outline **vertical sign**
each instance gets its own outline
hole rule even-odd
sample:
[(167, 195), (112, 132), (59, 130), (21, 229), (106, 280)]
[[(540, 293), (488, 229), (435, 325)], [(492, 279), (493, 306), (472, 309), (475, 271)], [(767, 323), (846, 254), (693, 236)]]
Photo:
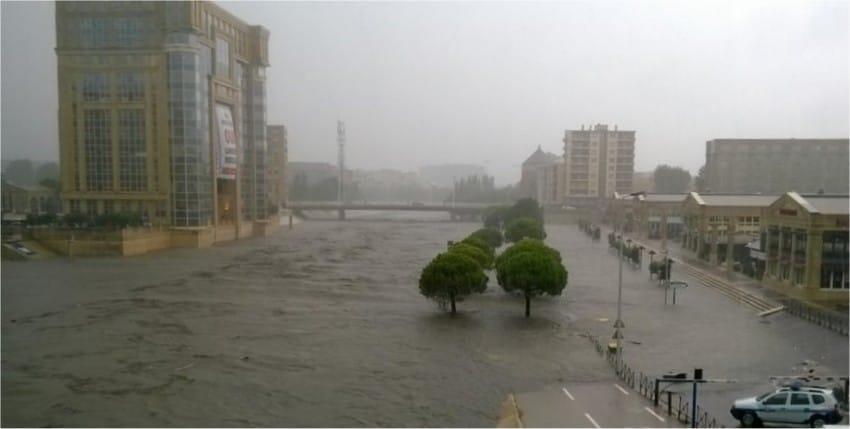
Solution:
[(216, 118), (218, 138), (217, 165), (217, 178), (232, 179), (236, 179), (237, 163), (237, 147), (234, 126), (231, 109), (228, 105), (216, 104)]

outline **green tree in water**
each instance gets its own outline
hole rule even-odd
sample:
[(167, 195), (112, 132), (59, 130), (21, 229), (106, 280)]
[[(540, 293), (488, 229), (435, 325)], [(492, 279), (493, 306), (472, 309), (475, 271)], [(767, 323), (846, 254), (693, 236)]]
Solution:
[(459, 254), (467, 257), (477, 262), (482, 269), (486, 270), (491, 268), (493, 263), (493, 257), (489, 254), (479, 248), (467, 243), (461, 242), (452, 245), (449, 249), (449, 252)]
[(495, 249), (501, 246), (503, 242), (503, 236), (500, 230), (495, 228), (482, 228), (472, 233), (469, 237), (473, 237), (478, 238), (484, 241), (491, 247)]
[(463, 240), (459, 243), (470, 245), (479, 249), (489, 256), (491, 262), (495, 257), (494, 248), (490, 246), (487, 242), (482, 239), (478, 237), (473, 236), (469, 236)]
[(440, 303), (450, 302), (451, 306), (451, 315), (456, 314), (456, 301), (473, 293), (481, 293), (486, 290), (487, 278), (479, 264), (472, 259), (457, 252), (446, 252), (438, 255), (423, 269), (419, 281), (419, 289), (421, 294)]
[(546, 237), (546, 234), (542, 224), (533, 218), (525, 218), (518, 218), (507, 225), (505, 232), (505, 240), (509, 242), (516, 242), (526, 238), (530, 238), (542, 240)]
[(546, 294), (552, 296), (561, 295), (567, 283), (568, 273), (562, 264), (559, 252), (534, 239), (525, 239), (513, 245), (496, 259), (497, 280), (505, 291), (511, 293), (521, 293), (525, 300), (525, 316), (530, 318), (530, 302), (532, 297)]

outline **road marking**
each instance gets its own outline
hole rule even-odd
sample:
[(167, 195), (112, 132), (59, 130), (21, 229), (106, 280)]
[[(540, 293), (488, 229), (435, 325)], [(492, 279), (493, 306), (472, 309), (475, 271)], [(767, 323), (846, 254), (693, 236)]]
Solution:
[(584, 413), (585, 417), (597, 428), (601, 428), (601, 427), (588, 413)]
[(665, 422), (665, 419), (653, 411), (648, 407), (644, 407), (647, 412), (648, 412), (658, 419), (659, 421), (664, 422)]
[(618, 384), (614, 383), (614, 386), (618, 389), (625, 395), (629, 395), (629, 393), (624, 389), (620, 386)]
[(575, 400), (573, 396), (570, 394), (566, 388), (562, 388), (562, 391), (568, 396), (570, 400)]

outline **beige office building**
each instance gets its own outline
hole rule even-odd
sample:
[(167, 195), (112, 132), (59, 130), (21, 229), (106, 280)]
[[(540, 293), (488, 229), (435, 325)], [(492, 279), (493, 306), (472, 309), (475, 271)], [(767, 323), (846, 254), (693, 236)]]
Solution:
[(717, 139), (706, 142), (706, 187), (711, 193), (762, 194), (780, 194), (790, 191), (805, 193), (815, 193), (819, 192), (847, 194), (850, 166), (850, 140), (846, 139)]
[(557, 160), (549, 164), (541, 166), (537, 168), (537, 177), (536, 181), (537, 193), (536, 199), (541, 205), (548, 206), (560, 206), (563, 199), (563, 177), (564, 167), (563, 160), (559, 158)]
[(268, 138), (267, 154), (268, 156), (267, 171), (268, 197), (269, 205), (275, 207), (281, 207), (286, 206), (288, 200), (287, 179), (288, 145), (287, 147), (287, 131), (285, 126), (281, 125), (269, 125), (267, 134)]
[(269, 32), (262, 27), (249, 25), (212, 2), (55, 2), (57, 41), (60, 157), (63, 211), (96, 214), (115, 212), (137, 212), (154, 225), (192, 229), (228, 227), (225, 236), (238, 237), (250, 235), (256, 222), (266, 219), (265, 159), (266, 155), (266, 76)]
[(811, 301), (842, 304), (846, 308), (850, 286), (850, 272), (847, 267), (850, 254), (848, 225), (850, 201), (847, 196), (804, 195), (789, 191), (763, 210), (763, 228), (761, 236), (761, 249), (766, 256), (767, 268), (763, 279), (764, 283), (786, 294)]
[(773, 195), (721, 195), (690, 192), (682, 203), (683, 229), (681, 240), (683, 249), (695, 252), (698, 257), (716, 264), (727, 262), (727, 270), (732, 271), (733, 253), (727, 250), (733, 250), (735, 245), (743, 245), (756, 239), (759, 235), (762, 211), (775, 201), (779, 196)]
[(564, 138), (564, 184), (565, 204), (577, 206), (599, 205), (614, 193), (627, 194), (632, 191), (634, 168), (635, 131), (621, 131), (615, 126), (612, 131), (605, 125), (597, 124), (591, 128), (582, 126), (580, 130), (566, 130)]

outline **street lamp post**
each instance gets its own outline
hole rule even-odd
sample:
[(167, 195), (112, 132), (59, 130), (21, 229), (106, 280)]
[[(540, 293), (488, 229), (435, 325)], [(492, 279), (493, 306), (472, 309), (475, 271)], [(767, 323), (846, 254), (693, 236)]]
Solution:
[(616, 344), (616, 370), (619, 375), (622, 365), (622, 340), (623, 338), (622, 329), (624, 329), (624, 324), (621, 317), (622, 299), (622, 278), (623, 250), (623, 245), (622, 236), (617, 236), (619, 262), (618, 285), (617, 318), (614, 325), (615, 331), (613, 337)]
[(652, 272), (651, 267), (653, 262), (653, 258), (656, 253), (654, 250), (650, 249), (651, 250), (647, 253), (650, 255), (650, 280), (652, 280)]
[(639, 255), (637, 263), (639, 268), (642, 267), (642, 253), (645, 248), (643, 245), (641, 245), (637, 248), (639, 248)]

